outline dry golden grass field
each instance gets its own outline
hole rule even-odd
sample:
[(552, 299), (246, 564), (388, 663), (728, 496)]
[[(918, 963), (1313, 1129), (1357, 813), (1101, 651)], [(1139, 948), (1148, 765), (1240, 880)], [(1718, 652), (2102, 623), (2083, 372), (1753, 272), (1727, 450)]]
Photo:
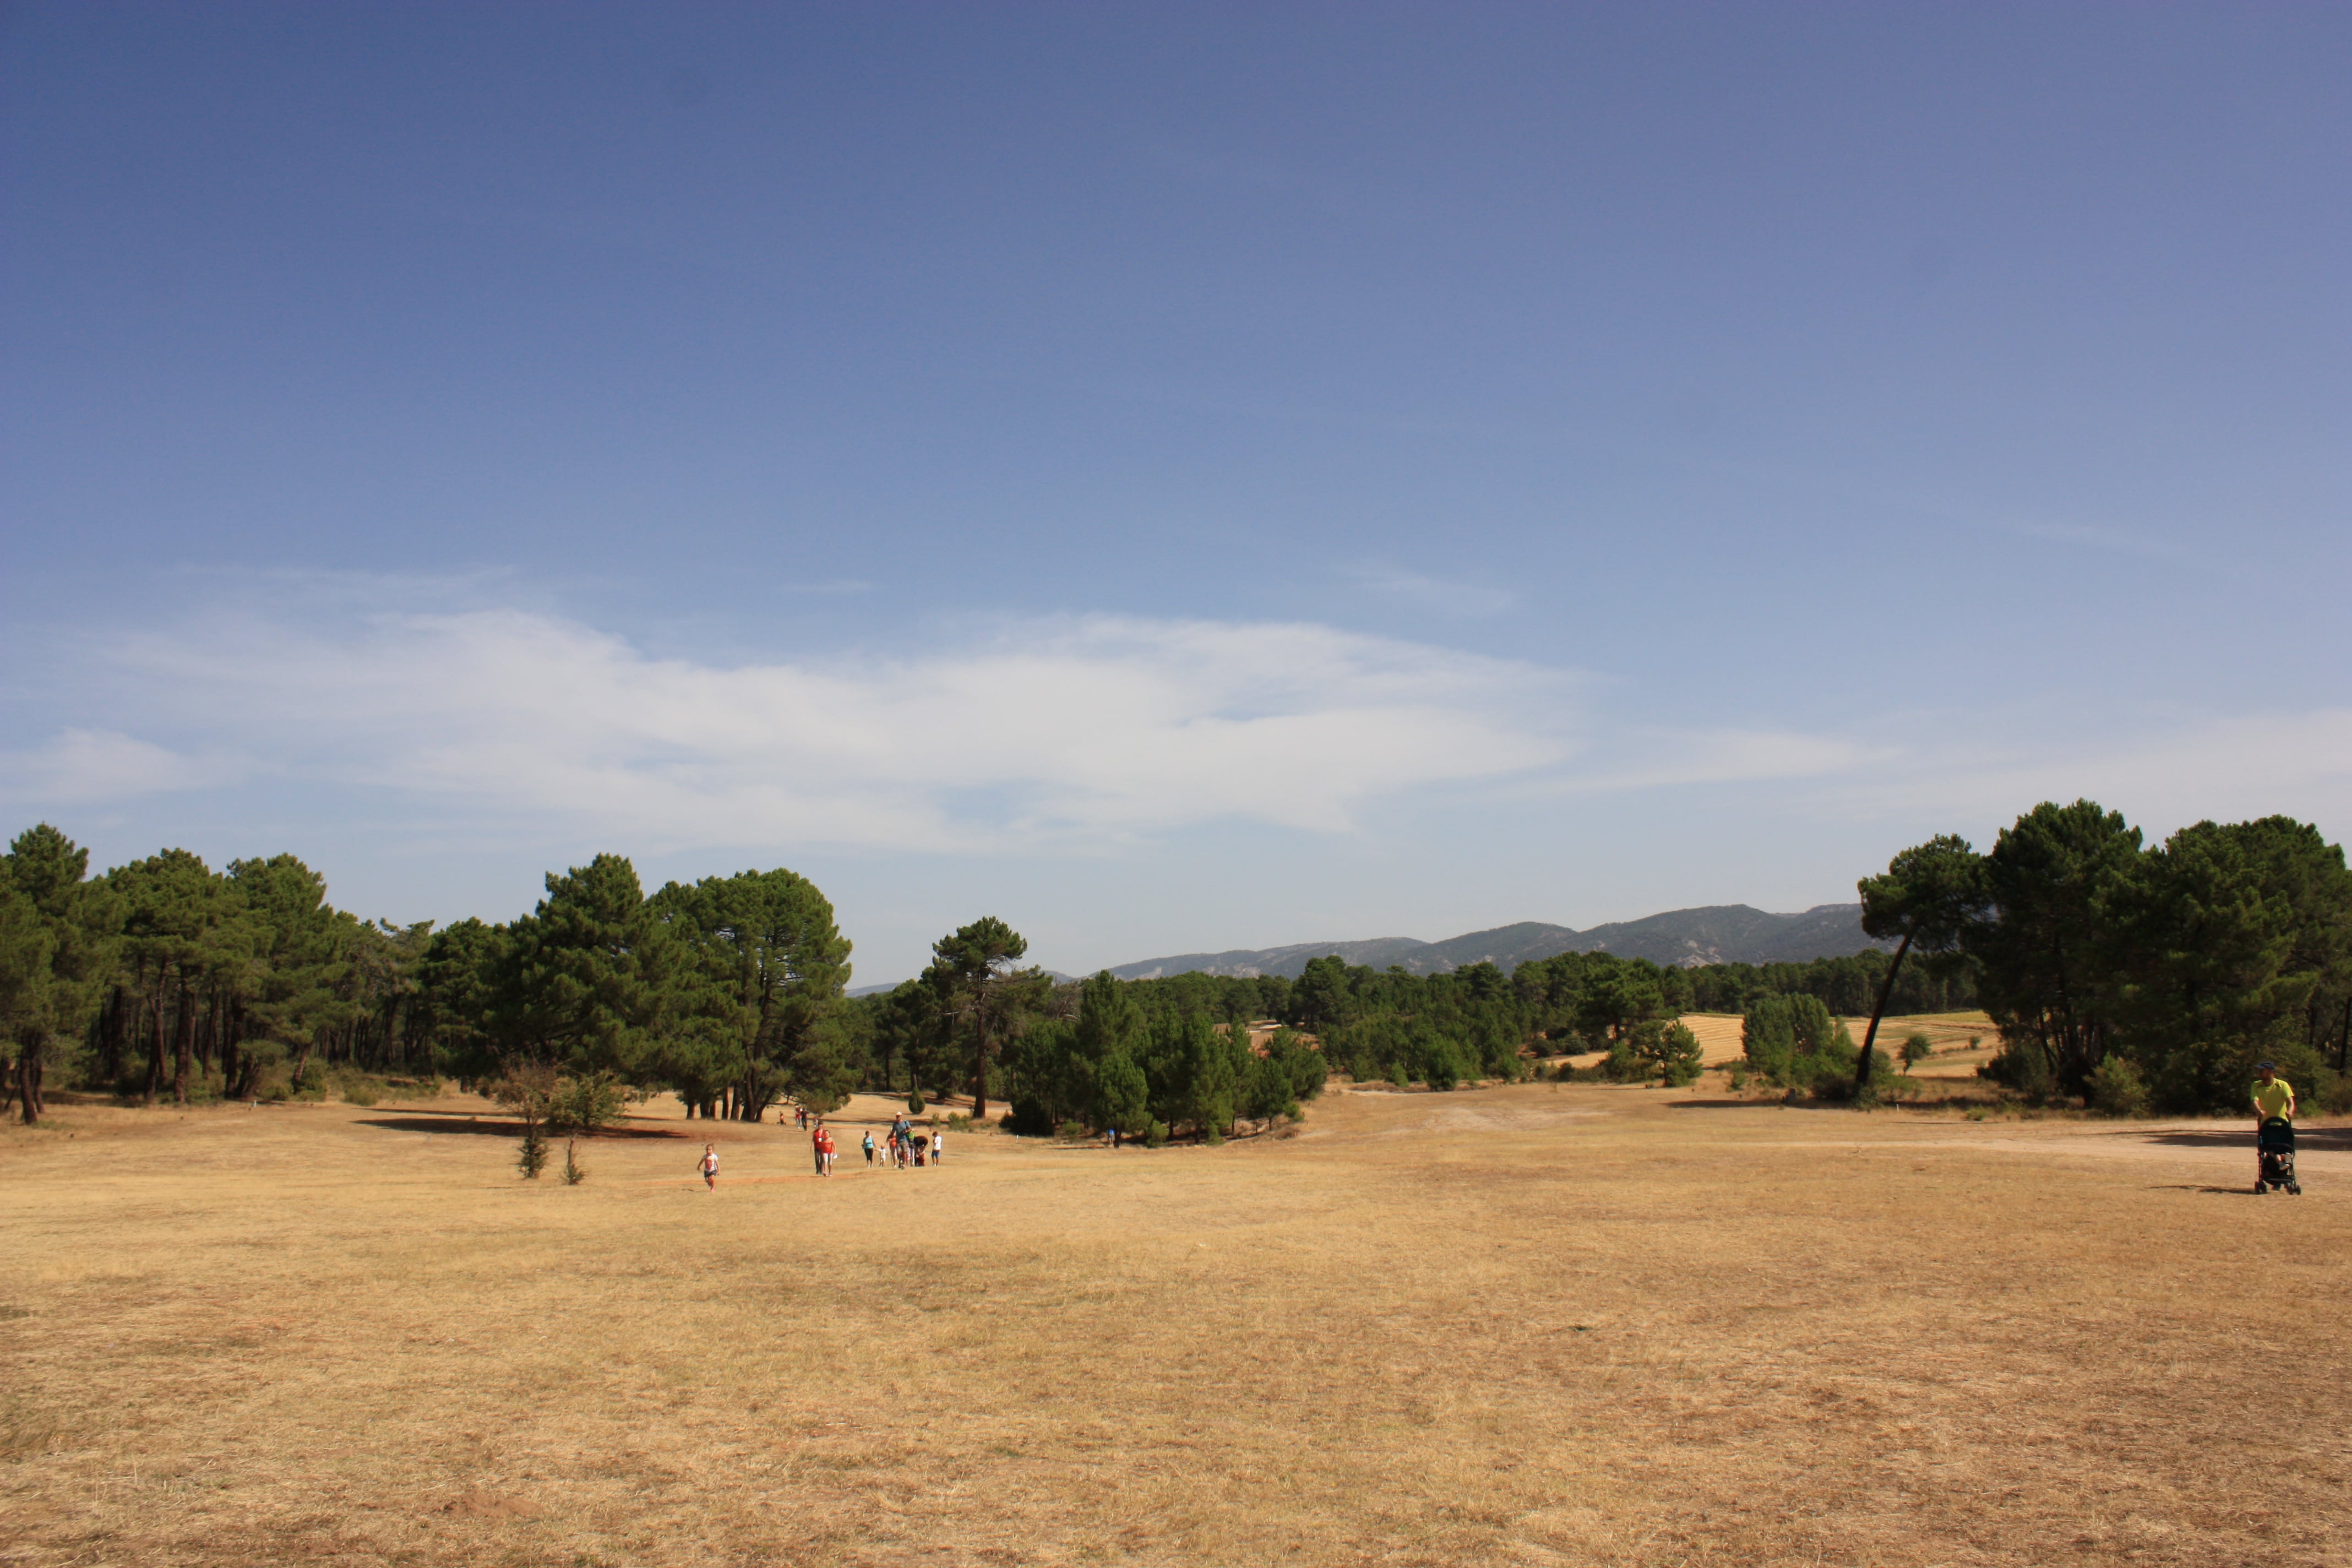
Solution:
[[(1988, 1016), (1980, 1011), (1943, 1015), (1909, 1016), (1882, 1019), (1877, 1047), (1891, 1058), (1900, 1051), (1904, 1041), (1914, 1032), (1927, 1036), (1936, 1054), (1919, 1064), (1909, 1076), (1937, 1078), (1974, 1078), (1976, 1066), (1990, 1059), (1999, 1048), (2001, 1038)], [(1744, 1058), (1743, 1017), (1736, 1014), (1686, 1014), (1679, 1020), (1697, 1036), (1708, 1066), (1726, 1064)], [(1866, 1016), (1842, 1019), (1857, 1046), (1865, 1037), (1868, 1022)], [(1579, 1060), (1599, 1060), (1598, 1052)]]
[(141, 1111), (79, 1106), (0, 1140), (0, 1562), (15, 1563), (772, 1563), (2352, 1564), (2352, 1130), (2306, 1130), (2304, 1198), (2251, 1196), (2247, 1128), (1790, 1109), (1728, 1100), (1714, 1078), (1693, 1092), (1549, 1084), (1451, 1093), (1334, 1092), (1296, 1135), (1207, 1149), (1107, 1152), (961, 1134), (939, 1170), (866, 1173), (847, 1135), (842, 1175), (819, 1182), (793, 1130), (723, 1126), (718, 1192), (691, 1175), (707, 1128), (657, 1110), (586, 1150), (586, 1184), (520, 1183), (481, 1102)]

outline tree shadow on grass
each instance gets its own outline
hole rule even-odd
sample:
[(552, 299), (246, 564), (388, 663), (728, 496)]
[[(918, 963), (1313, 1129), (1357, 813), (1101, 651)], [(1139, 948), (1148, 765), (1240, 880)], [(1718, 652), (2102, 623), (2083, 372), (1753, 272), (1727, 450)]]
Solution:
[[(355, 1125), (431, 1134), (478, 1134), (520, 1139), (524, 1126), (518, 1121), (488, 1119), (444, 1120), (417, 1116), (360, 1118)], [(694, 1134), (661, 1129), (614, 1126), (579, 1136), (602, 1141), (642, 1139), (688, 1139)]]
[[(2251, 1154), (2254, 1147), (2254, 1132), (2251, 1126), (2241, 1131), (2176, 1131), (2136, 1135), (2147, 1142), (2182, 1147), (2242, 1149)], [(2294, 1139), (2299, 1149), (2305, 1151), (2352, 1152), (2352, 1127), (2315, 1128), (2296, 1127)]]
[(2232, 1186), (2196, 1184), (2159, 1184), (2148, 1189), (2179, 1191), (2210, 1194), (2252, 1196), (2255, 1194), (2249, 1184)]

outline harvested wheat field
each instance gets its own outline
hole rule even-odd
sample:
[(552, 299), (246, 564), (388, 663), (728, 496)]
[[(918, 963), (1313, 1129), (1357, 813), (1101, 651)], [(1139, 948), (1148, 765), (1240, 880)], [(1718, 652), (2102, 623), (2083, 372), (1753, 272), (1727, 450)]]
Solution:
[[(2000, 1048), (2000, 1036), (1988, 1016), (1980, 1011), (1938, 1015), (1890, 1016), (1881, 1021), (1877, 1046), (1892, 1058), (1911, 1034), (1927, 1036), (1934, 1055), (1906, 1071), (1912, 1076), (1948, 1078), (1973, 1077), (1977, 1066), (1990, 1059)], [(1738, 1014), (1684, 1014), (1678, 1020), (1697, 1037), (1708, 1067), (1726, 1065), (1744, 1058), (1744, 1018)], [(1867, 1035), (1868, 1017), (1841, 1018), (1857, 1046)], [(1601, 1053), (1592, 1053), (1579, 1060), (1599, 1060)]]
[(709, 1124), (648, 1116), (587, 1149), (584, 1184), (522, 1184), (478, 1102), (138, 1111), (79, 1107), (0, 1141), (0, 1310), (6, 1321), (0, 1561), (19, 1563), (2351, 1563), (2352, 1131), (2308, 1131), (2303, 1198), (2250, 1196), (2245, 1129), (1780, 1109), (1652, 1089), (1546, 1085), (1442, 1094), (1332, 1093), (1297, 1136), (1207, 1149), (1105, 1152), (958, 1134), (942, 1169), (867, 1173), (846, 1136), (842, 1175), (819, 1182), (791, 1129), (722, 1126), (719, 1190), (690, 1174)]

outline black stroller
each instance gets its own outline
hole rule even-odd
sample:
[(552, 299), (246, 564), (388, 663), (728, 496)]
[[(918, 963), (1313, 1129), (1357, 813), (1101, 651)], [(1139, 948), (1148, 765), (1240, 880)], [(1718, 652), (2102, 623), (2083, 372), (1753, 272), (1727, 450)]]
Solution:
[(2253, 1190), (2258, 1195), (2273, 1188), (2283, 1188), (2291, 1194), (2300, 1194), (2301, 1189), (2295, 1176), (2294, 1161), (2295, 1140), (2292, 1122), (2283, 1118), (2269, 1118), (2261, 1122), (2258, 1133), (2258, 1179)]

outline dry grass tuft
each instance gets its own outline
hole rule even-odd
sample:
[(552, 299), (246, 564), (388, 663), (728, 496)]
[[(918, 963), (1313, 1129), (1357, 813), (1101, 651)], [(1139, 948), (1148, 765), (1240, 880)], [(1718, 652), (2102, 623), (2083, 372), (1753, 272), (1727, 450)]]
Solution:
[[(522, 1184), (494, 1111), (474, 1101), (138, 1112), (71, 1106), (56, 1126), (0, 1134), (0, 1300), (24, 1315), (0, 1325), (0, 1556), (11, 1563), (2348, 1563), (2352, 1449), (2342, 1434), (2352, 1135), (2315, 1130), (2301, 1158), (2310, 1196), (2252, 1198), (2246, 1131), (2231, 1124), (1969, 1123), (1953, 1117), (1781, 1109), (1640, 1089), (1538, 1085), (1444, 1095), (1335, 1094), (1296, 1136), (1202, 1149), (1106, 1151), (954, 1133), (941, 1170), (866, 1173), (846, 1135), (841, 1176), (815, 1180), (797, 1132), (644, 1117), (597, 1144), (587, 1184)], [(704, 1139), (720, 1141), (725, 1175), (709, 1194), (692, 1173)]]

